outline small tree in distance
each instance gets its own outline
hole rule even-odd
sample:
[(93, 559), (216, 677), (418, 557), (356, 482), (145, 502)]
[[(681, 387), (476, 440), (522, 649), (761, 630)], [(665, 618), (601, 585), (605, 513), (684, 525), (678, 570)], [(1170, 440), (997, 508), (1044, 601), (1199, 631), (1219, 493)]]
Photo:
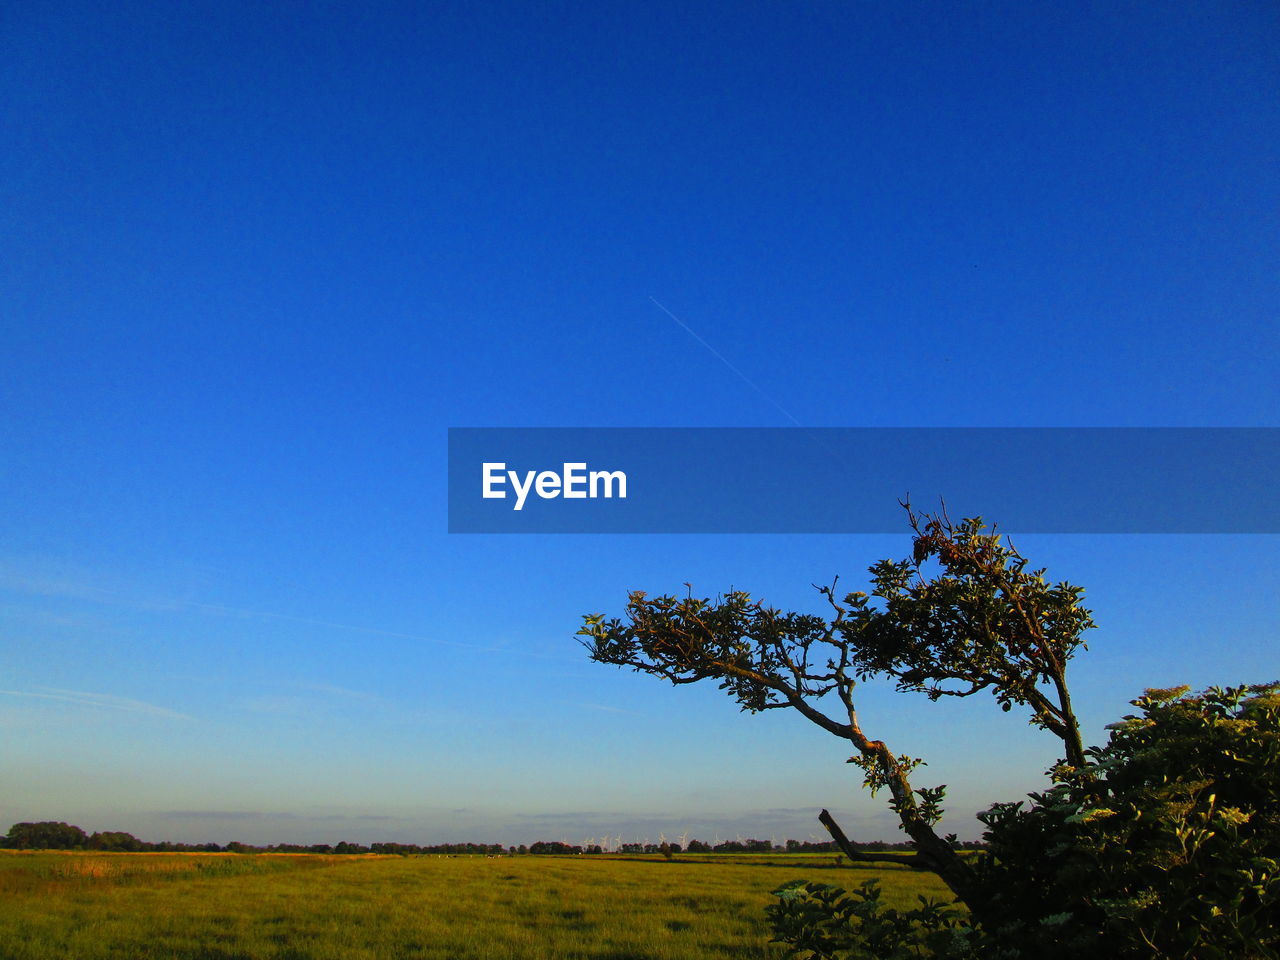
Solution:
[[(681, 684), (714, 679), (748, 712), (790, 708), (830, 734), (849, 741), (871, 793), (886, 789), (901, 826), (917, 847), (909, 865), (936, 873), (980, 920), (985, 908), (972, 864), (959, 854), (954, 839), (937, 834), (946, 786), (914, 787), (910, 778), (922, 760), (894, 752), (888, 743), (864, 726), (853, 695), (858, 682), (873, 677), (890, 677), (901, 691), (920, 693), (933, 700), (990, 693), (1004, 710), (1024, 709), (1033, 723), (1061, 741), (1062, 767), (1083, 768), (1086, 756), (1067, 685), (1066, 668), (1093, 622), (1078, 586), (1051, 583), (1010, 544), (976, 517), (953, 523), (944, 513), (919, 515), (903, 503), (914, 540), (910, 559), (881, 561), (870, 567), (870, 590), (838, 595), (835, 583), (817, 588), (831, 610), (828, 616), (779, 611), (737, 590), (715, 600), (630, 593), (624, 619), (589, 614), (580, 630), (593, 661), (627, 667)], [(901, 864), (905, 858), (858, 851), (824, 810), (822, 822), (851, 860), (889, 860)]]

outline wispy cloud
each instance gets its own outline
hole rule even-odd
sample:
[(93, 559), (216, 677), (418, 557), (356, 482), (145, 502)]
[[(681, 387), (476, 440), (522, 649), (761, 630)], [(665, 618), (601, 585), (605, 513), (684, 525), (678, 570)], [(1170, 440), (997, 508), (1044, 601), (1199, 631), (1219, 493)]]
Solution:
[(334, 698), (368, 702), (382, 702), (384, 698), (365, 691), (356, 690), (326, 683), (300, 683), (294, 684), (297, 688), (319, 694), (327, 695)]
[(147, 702), (109, 694), (69, 690), (40, 686), (31, 691), (0, 690), (0, 695), (68, 703), (76, 705), (174, 719), (193, 719), (189, 715)]
[(292, 812), (247, 811), (239, 810), (171, 810), (155, 812), (154, 816), (167, 819), (184, 820), (251, 821), (272, 820), (308, 820), (328, 822), (394, 822), (400, 819), (392, 816), (372, 814), (303, 814)]
[(481, 643), (386, 629), (375, 626), (339, 622), (260, 609), (209, 603), (187, 598), (153, 595), (147, 590), (101, 586), (98, 575), (81, 571), (56, 575), (33, 574), (8, 561), (0, 560), (0, 589), (30, 595), (86, 601), (134, 610), (199, 612), (223, 617), (290, 623), (326, 629), (446, 646), (481, 653), (501, 652), (526, 659), (569, 661), (566, 656), (518, 648), (504, 649), (511, 641), (502, 637), (486, 643)]
[(317, 708), (313, 702), (304, 698), (287, 696), (260, 696), (245, 700), (242, 704), (243, 709), (251, 713), (272, 715), (284, 717), (306, 718), (317, 714)]
[(612, 713), (623, 714), (633, 716), (643, 716), (643, 714), (635, 711), (613, 706), (589, 702), (567, 701), (563, 701), (579, 708)]
[(259, 820), (268, 818), (289, 819), (294, 819), (295, 815), (291, 813), (278, 813), (272, 814), (260, 811), (222, 810), (173, 810), (157, 812), (153, 815), (170, 819), (187, 820), (226, 820), (230, 821)]
[(42, 628), (69, 628), (102, 632), (109, 629), (108, 622), (101, 617), (52, 611), (28, 605), (7, 603), (0, 606), (0, 618), (16, 621)]
[(16, 570), (8, 563), (0, 567), (0, 588), (26, 594), (107, 602), (116, 597), (118, 593), (78, 576), (48, 576)]
[(282, 685), (283, 691), (254, 697), (242, 701), (241, 706), (248, 712), (297, 717), (315, 718), (337, 711), (349, 713), (354, 710), (369, 710), (406, 716), (410, 715), (385, 698), (368, 692), (325, 683), (303, 682), (287, 682)]
[(619, 811), (569, 811), (565, 812), (535, 813), (517, 813), (513, 815), (514, 819), (524, 821), (552, 822), (569, 821), (588, 821), (615, 820), (635, 815)]

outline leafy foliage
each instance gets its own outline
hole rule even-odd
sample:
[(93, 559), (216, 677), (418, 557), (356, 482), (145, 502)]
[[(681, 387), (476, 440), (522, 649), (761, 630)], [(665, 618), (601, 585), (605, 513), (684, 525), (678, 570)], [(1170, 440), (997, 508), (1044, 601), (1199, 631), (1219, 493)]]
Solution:
[(998, 804), (983, 815), (991, 850), (979, 873), (978, 891), (1007, 922), (992, 933), (1005, 943), (1046, 958), (1093, 954), (1111, 957), (1228, 958), (1280, 956), (1280, 698), (1275, 684), (1211, 689), (1193, 696), (1184, 688), (1152, 690), (1133, 702), (1140, 712), (1113, 726), (1108, 745), (1090, 750), (1090, 762), (1083, 770), (1057, 771), (1054, 785), (1024, 810), (1021, 804)]
[[(774, 609), (738, 590), (716, 599), (629, 594), (625, 619), (588, 615), (580, 632), (594, 661), (626, 666), (681, 684), (714, 678), (748, 712), (789, 706), (831, 729), (806, 709), (832, 691), (844, 696), (857, 681), (881, 675), (893, 679), (900, 690), (925, 693), (931, 699), (968, 696), (989, 689), (1007, 712), (1014, 704), (1031, 708), (1033, 722), (1067, 741), (1068, 760), (1080, 760), (1079, 736), (1065, 684), (1065, 665), (1083, 645), (1082, 634), (1094, 625), (1080, 587), (1046, 581), (1044, 569), (1028, 570), (1028, 560), (977, 517), (953, 524), (944, 517), (918, 516), (907, 510), (915, 536), (911, 559), (880, 561), (869, 568), (871, 591), (853, 591), (838, 600), (835, 584), (817, 588), (835, 614), (831, 618)], [(838, 730), (844, 719), (830, 719)]]
[(772, 892), (779, 902), (765, 909), (775, 932), (774, 941), (788, 944), (788, 955), (823, 960), (910, 960), (921, 957), (944, 958), (948, 960), (977, 960), (975, 949), (976, 931), (962, 911), (919, 895), (920, 907), (902, 911), (882, 905), (879, 881), (871, 879), (850, 895), (836, 886), (795, 880)]
[(868, 885), (851, 895), (831, 886), (795, 882), (774, 891), (780, 902), (769, 910), (777, 940), (787, 944), (791, 956), (829, 960), (914, 956), (1009, 958), (1180, 958), (1202, 960), (1273, 959), (1280, 950), (1280, 685), (1209, 689), (1192, 697), (1185, 688), (1151, 690), (1133, 702), (1142, 712), (1114, 725), (1108, 745), (1089, 750), (1084, 768), (1056, 768), (1052, 789), (1032, 796), (1029, 810), (1021, 803), (996, 804), (983, 815), (989, 849), (979, 857), (972, 897), (984, 905), (983, 920), (925, 901), (917, 911), (884, 910)]
[[(902, 691), (924, 693), (934, 701), (946, 696), (966, 697), (987, 689), (1006, 712), (1016, 705), (1031, 708), (1032, 721), (1065, 741), (1068, 762), (1080, 761), (1079, 735), (1066, 690), (1065, 665), (1083, 645), (1083, 633), (1094, 626), (1090, 611), (1082, 605), (1082, 587), (1047, 581), (1044, 569), (1028, 569), (1029, 561), (977, 517), (953, 525), (943, 517), (910, 517), (915, 536), (911, 560), (881, 561), (870, 568), (872, 591), (851, 593), (843, 600), (848, 609), (837, 627), (851, 648), (858, 677), (889, 676)], [(935, 560), (942, 570), (936, 577), (922, 576), (923, 565)]]

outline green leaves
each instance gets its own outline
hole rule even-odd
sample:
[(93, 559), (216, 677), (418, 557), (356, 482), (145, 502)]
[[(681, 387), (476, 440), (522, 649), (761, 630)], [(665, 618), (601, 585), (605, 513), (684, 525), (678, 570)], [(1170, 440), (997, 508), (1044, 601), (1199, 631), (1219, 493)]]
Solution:
[(828, 653), (815, 653), (831, 642), (831, 629), (823, 617), (776, 610), (752, 599), (746, 592), (734, 591), (716, 599), (664, 595), (652, 598), (639, 591), (629, 594), (625, 619), (606, 619), (600, 614), (586, 616), (578, 635), (587, 637), (586, 645), (593, 661), (620, 665), (665, 678), (676, 684), (714, 678), (749, 712), (787, 704), (792, 697), (816, 699), (833, 690), (836, 679), (827, 667)]
[[(1192, 696), (1186, 687), (1148, 691), (1133, 703), (1141, 712), (1114, 725), (1107, 745), (1089, 750), (1086, 766), (1055, 768), (1053, 786), (1026, 802), (996, 804), (981, 815), (989, 850), (979, 858), (972, 903), (981, 904), (981, 920), (932, 904), (908, 912), (885, 909), (873, 882), (850, 894), (833, 887), (797, 881), (778, 889), (770, 915), (777, 939), (796, 957), (847, 960), (876, 957), (993, 957), (1074, 960), (1080, 956), (1182, 960), (1254, 958), (1274, 960), (1280, 952), (1280, 684), (1214, 688)], [(942, 787), (915, 790), (920, 815), (930, 818), (945, 792)]]
[[(979, 874), (980, 890), (1008, 923), (992, 933), (998, 942), (1047, 959), (1089, 953), (1111, 957), (1277, 957), (1280, 947), (1280, 775), (1280, 717), (1275, 684), (1209, 690), (1192, 696), (1185, 687), (1148, 691), (1133, 703), (1143, 712), (1112, 726), (1108, 745), (1091, 750), (1086, 768), (1055, 770), (1055, 785), (1024, 811), (1020, 805), (999, 804), (982, 815), (990, 848)], [(1052, 943), (1041, 934), (1049, 917), (1055, 918)]]
[(851, 893), (831, 885), (794, 880), (772, 892), (779, 902), (765, 909), (774, 929), (773, 941), (787, 945), (786, 956), (814, 960), (907, 960), (924, 956), (957, 960), (975, 960), (981, 955), (976, 952), (977, 932), (963, 911), (919, 896), (920, 907), (904, 911), (882, 905), (879, 882), (873, 878)]
[(1065, 665), (1083, 645), (1082, 634), (1094, 626), (1090, 611), (1082, 605), (1083, 589), (1067, 583), (1049, 584), (1043, 570), (1027, 571), (1027, 560), (977, 517), (952, 524), (947, 518), (909, 515), (916, 534), (911, 560), (879, 562), (871, 567), (872, 593), (852, 592), (843, 599), (848, 612), (838, 627), (854, 652), (854, 668), (861, 677), (882, 675), (894, 678), (901, 691), (925, 693), (932, 701), (947, 696), (965, 697), (988, 689), (1006, 713), (1015, 705), (1031, 708), (1031, 721), (1065, 740), (1069, 763), (1081, 761), (1078, 729), (1066, 694)]

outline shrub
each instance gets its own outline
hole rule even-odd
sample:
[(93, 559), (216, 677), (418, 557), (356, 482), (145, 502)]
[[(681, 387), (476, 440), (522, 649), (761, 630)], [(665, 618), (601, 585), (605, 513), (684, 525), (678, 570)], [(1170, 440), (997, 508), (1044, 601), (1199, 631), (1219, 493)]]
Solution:
[(827, 960), (872, 960), (911, 960), (925, 955), (948, 960), (977, 960), (980, 934), (962, 911), (921, 896), (919, 908), (903, 911), (883, 906), (878, 880), (871, 879), (851, 894), (833, 885), (793, 881), (773, 892), (779, 902), (765, 909), (775, 932), (774, 941), (789, 944), (788, 955)]
[(981, 905), (981, 923), (952, 908), (924, 902), (918, 910), (902, 912), (882, 908), (875, 890), (866, 886), (852, 896), (825, 885), (792, 884), (775, 891), (780, 903), (770, 908), (776, 939), (788, 945), (792, 956), (830, 959), (921, 956), (1160, 958), (1207, 960), (1280, 957), (1280, 684), (1211, 689), (1191, 696), (1186, 687), (1150, 691), (1132, 703), (1141, 711), (1112, 726), (1108, 744), (1090, 750), (1084, 767), (1058, 766), (1053, 772), (1054, 786), (1024, 803), (997, 804), (982, 815), (989, 849), (977, 859), (973, 905)]
[[(1009, 919), (999, 938), (1046, 956), (1073, 956), (1089, 949), (1110, 957), (1231, 958), (1277, 956), (1280, 936), (1280, 703), (1276, 685), (1211, 688), (1192, 697), (1186, 687), (1150, 691), (1133, 703), (1142, 712), (1113, 725), (1109, 744), (1090, 751), (1090, 763), (1082, 770), (1060, 769), (1054, 786), (1023, 811), (1020, 804), (999, 804), (983, 815), (992, 849), (980, 872), (980, 886), (997, 914)], [(1043, 930), (1053, 928), (1056, 952), (1044, 941)]]

